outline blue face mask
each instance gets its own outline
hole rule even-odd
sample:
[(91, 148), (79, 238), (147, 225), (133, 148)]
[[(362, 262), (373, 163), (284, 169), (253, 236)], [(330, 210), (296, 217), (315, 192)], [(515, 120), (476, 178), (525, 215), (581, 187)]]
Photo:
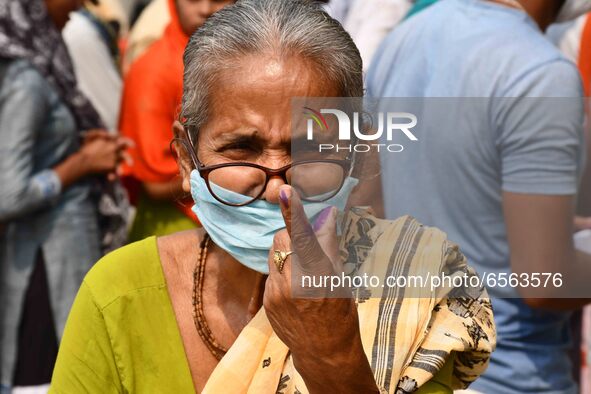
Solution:
[[(286, 227), (279, 205), (262, 200), (257, 200), (248, 205), (240, 207), (235, 207), (224, 204), (215, 199), (210, 193), (204, 180), (197, 170), (193, 170), (190, 177), (192, 198), (195, 202), (193, 210), (214, 243), (229, 253), (241, 263), (249, 268), (264, 274), (269, 274), (267, 259), (273, 243), (275, 233)], [(327, 201), (320, 203), (314, 203), (304, 202), (304, 209), (308, 218), (313, 221), (323, 209), (333, 206), (343, 212), (350, 194), (359, 181), (354, 178), (348, 177), (339, 193)], [(236, 201), (237, 193), (213, 185), (219, 198)], [(244, 196), (242, 200), (249, 199)]]

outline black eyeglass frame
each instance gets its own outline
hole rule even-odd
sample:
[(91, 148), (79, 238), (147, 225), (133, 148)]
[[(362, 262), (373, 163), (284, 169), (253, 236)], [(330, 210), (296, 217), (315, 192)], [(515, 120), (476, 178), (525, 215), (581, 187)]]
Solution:
[[(288, 183), (287, 176), (287, 171), (296, 166), (313, 163), (329, 163), (339, 165), (343, 170), (343, 177), (338, 188), (336, 188), (334, 193), (321, 200), (314, 200), (301, 197), (303, 201), (316, 202), (323, 202), (335, 196), (342, 188), (346, 179), (352, 172), (354, 160), (354, 153), (341, 160), (333, 159), (305, 160), (291, 163), (278, 169), (271, 169), (257, 164), (246, 162), (239, 162), (225, 163), (207, 166), (200, 162), (195, 151), (196, 148), (186, 130), (184, 130), (186, 135), (185, 138), (174, 138), (171, 143), (171, 151), (172, 145), (176, 142), (181, 143), (189, 154), (194, 167), (199, 173), (204, 180), (211, 195), (218, 201), (228, 206), (239, 207), (248, 205), (259, 199), (264, 193), (271, 177), (280, 176), (286, 184)], [(260, 192), (257, 196), (246, 202), (237, 204), (230, 203), (219, 198), (213, 191), (210, 185), (209, 174), (216, 169), (228, 167), (239, 167), (237, 166), (255, 168), (264, 171), (266, 175), (265, 182)]]

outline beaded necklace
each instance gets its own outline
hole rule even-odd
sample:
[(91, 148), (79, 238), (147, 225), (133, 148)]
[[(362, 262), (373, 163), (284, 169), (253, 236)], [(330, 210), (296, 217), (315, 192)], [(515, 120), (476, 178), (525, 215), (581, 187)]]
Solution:
[(208, 251), (208, 247), (210, 243), (210, 237), (206, 233), (200, 245), (199, 259), (196, 262), (193, 273), (193, 289), (192, 293), (193, 315), (194, 322), (198, 333), (202, 340), (216, 359), (219, 360), (226, 354), (227, 349), (218, 343), (207, 323), (203, 308), (203, 288), (205, 267)]

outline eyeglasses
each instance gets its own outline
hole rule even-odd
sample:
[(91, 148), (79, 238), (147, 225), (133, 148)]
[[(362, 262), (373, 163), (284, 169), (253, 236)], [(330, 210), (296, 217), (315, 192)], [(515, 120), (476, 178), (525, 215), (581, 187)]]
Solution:
[(333, 197), (340, 191), (351, 168), (351, 161), (331, 159), (298, 161), (277, 169), (271, 169), (257, 164), (245, 162), (237, 162), (225, 163), (207, 166), (201, 163), (187, 141), (180, 139), (180, 141), (189, 152), (194, 165), (204, 180), (210, 193), (215, 199), (224, 204), (238, 207), (250, 204), (262, 197), (271, 178), (279, 177), (286, 183), (291, 185), (298, 193), (302, 200), (312, 202), (323, 202)]

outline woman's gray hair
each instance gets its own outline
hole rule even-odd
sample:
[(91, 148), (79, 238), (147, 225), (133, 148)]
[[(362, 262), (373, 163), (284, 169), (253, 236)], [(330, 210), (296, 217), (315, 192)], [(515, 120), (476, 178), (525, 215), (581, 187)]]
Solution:
[(191, 140), (195, 141), (195, 133), (207, 122), (209, 98), (218, 71), (232, 66), (240, 57), (256, 54), (272, 54), (282, 56), (299, 56), (313, 63), (326, 80), (336, 84), (342, 97), (363, 97), (362, 61), (358, 50), (351, 38), (339, 23), (324, 12), (318, 2), (309, 0), (238, 0), (236, 4), (222, 9), (207, 20), (205, 24), (194, 33), (185, 49), (184, 58), (184, 89), (180, 119), (190, 133)]

